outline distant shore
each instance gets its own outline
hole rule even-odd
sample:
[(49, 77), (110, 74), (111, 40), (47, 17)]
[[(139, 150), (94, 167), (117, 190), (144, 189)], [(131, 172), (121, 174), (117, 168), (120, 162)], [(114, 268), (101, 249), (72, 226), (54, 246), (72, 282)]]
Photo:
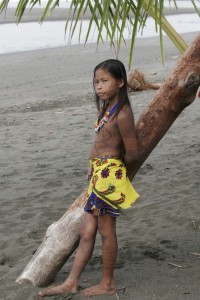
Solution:
[[(40, 19), (44, 8), (33, 8), (30, 12), (29, 9), (26, 9), (25, 13), (21, 21), (19, 22), (38, 22)], [(66, 20), (68, 11), (68, 9), (62, 8), (56, 8), (52, 13), (51, 15), (46, 17), (44, 21), (61, 21)], [(7, 9), (6, 14), (4, 11), (0, 16), (0, 24), (9, 23), (17, 23), (17, 20), (15, 16), (15, 8), (11, 7)], [(164, 11), (164, 15), (175, 14), (180, 14), (195, 13), (195, 12), (194, 8), (178, 8), (178, 10), (175, 8), (165, 8)], [(88, 14), (87, 12), (83, 18), (84, 19), (88, 19), (90, 15), (89, 11)]]

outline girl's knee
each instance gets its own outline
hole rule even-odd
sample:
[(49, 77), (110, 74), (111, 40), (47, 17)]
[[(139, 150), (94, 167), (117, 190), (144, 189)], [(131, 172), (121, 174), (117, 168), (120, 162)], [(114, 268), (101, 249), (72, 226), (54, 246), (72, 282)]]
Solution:
[(86, 214), (85, 215), (83, 221), (81, 225), (80, 232), (80, 237), (83, 239), (90, 239), (94, 237), (95, 237), (97, 230), (97, 219), (95, 219), (92, 215), (91, 217), (88, 213)]
[(98, 230), (102, 238), (104, 238), (108, 237), (112, 235), (116, 235), (116, 220), (112, 217), (108, 215), (105, 215), (105, 219), (103, 215), (98, 221)]
[(83, 227), (80, 232), (80, 239), (85, 241), (93, 239), (95, 239), (96, 234), (97, 230), (97, 226), (96, 228), (94, 227)]
[(81, 232), (80, 236), (80, 240), (85, 242), (90, 241), (94, 239), (95, 239), (96, 233), (97, 232), (89, 231), (83, 232), (85, 231)]

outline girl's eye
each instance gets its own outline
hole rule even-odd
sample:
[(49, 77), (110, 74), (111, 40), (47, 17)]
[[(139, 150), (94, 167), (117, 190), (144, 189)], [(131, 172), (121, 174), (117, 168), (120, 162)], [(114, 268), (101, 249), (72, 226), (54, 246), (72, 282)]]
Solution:
[(107, 82), (108, 81), (104, 79), (103, 82)]

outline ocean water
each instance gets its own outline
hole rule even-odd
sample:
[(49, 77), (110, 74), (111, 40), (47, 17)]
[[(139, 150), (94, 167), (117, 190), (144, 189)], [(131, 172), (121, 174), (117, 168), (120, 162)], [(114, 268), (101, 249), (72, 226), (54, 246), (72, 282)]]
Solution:
[[(24, 23), (20, 23), (19, 25), (13, 24), (0, 24), (0, 35), (1, 39), (0, 46), (0, 54), (33, 50), (63, 46), (74, 45), (79, 43), (84, 44), (89, 22), (87, 19), (82, 22), (82, 31), (80, 39), (79, 36), (79, 30), (80, 22), (72, 38), (69, 38), (69, 32), (65, 32), (65, 21), (44, 22), (42, 25), (36, 22)], [(189, 32), (195, 32), (200, 31), (200, 17), (196, 14), (180, 14), (178, 15), (168, 15), (166, 18), (179, 34)], [(145, 29), (137, 33), (137, 38), (144, 38), (156, 36), (159, 34), (155, 32), (155, 23), (152, 18), (148, 18)], [(88, 43), (95, 43), (97, 40), (97, 31), (94, 25), (88, 40)], [(131, 37), (129, 29), (127, 28), (124, 34), (125, 39), (129, 39)], [(106, 41), (106, 32), (104, 30), (103, 36)], [(188, 4), (189, 1), (178, 1)]]

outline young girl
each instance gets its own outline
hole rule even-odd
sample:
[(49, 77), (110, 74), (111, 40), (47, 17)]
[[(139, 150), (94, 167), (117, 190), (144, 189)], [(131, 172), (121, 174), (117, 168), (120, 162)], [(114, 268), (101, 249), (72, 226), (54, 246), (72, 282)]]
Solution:
[(45, 296), (60, 295), (68, 293), (77, 293), (78, 289), (78, 283), (80, 276), (91, 256), (93, 251), (97, 230), (102, 238), (102, 250), (103, 272), (102, 277), (99, 284), (81, 291), (82, 294), (88, 297), (95, 295), (106, 294), (115, 294), (117, 290), (114, 279), (114, 270), (117, 254), (116, 219), (120, 214), (121, 209), (129, 208), (139, 196), (131, 184), (132, 176), (131, 171), (138, 158), (138, 150), (135, 132), (134, 120), (127, 92), (127, 78), (124, 65), (119, 60), (109, 59), (96, 66), (93, 80), (96, 98), (96, 103), (99, 114), (95, 127), (96, 134), (90, 157), (90, 166), (88, 172), (88, 180), (90, 180), (83, 219), (80, 231), (80, 241), (71, 271), (65, 282), (61, 285), (46, 289), (38, 294), (42, 297)]

